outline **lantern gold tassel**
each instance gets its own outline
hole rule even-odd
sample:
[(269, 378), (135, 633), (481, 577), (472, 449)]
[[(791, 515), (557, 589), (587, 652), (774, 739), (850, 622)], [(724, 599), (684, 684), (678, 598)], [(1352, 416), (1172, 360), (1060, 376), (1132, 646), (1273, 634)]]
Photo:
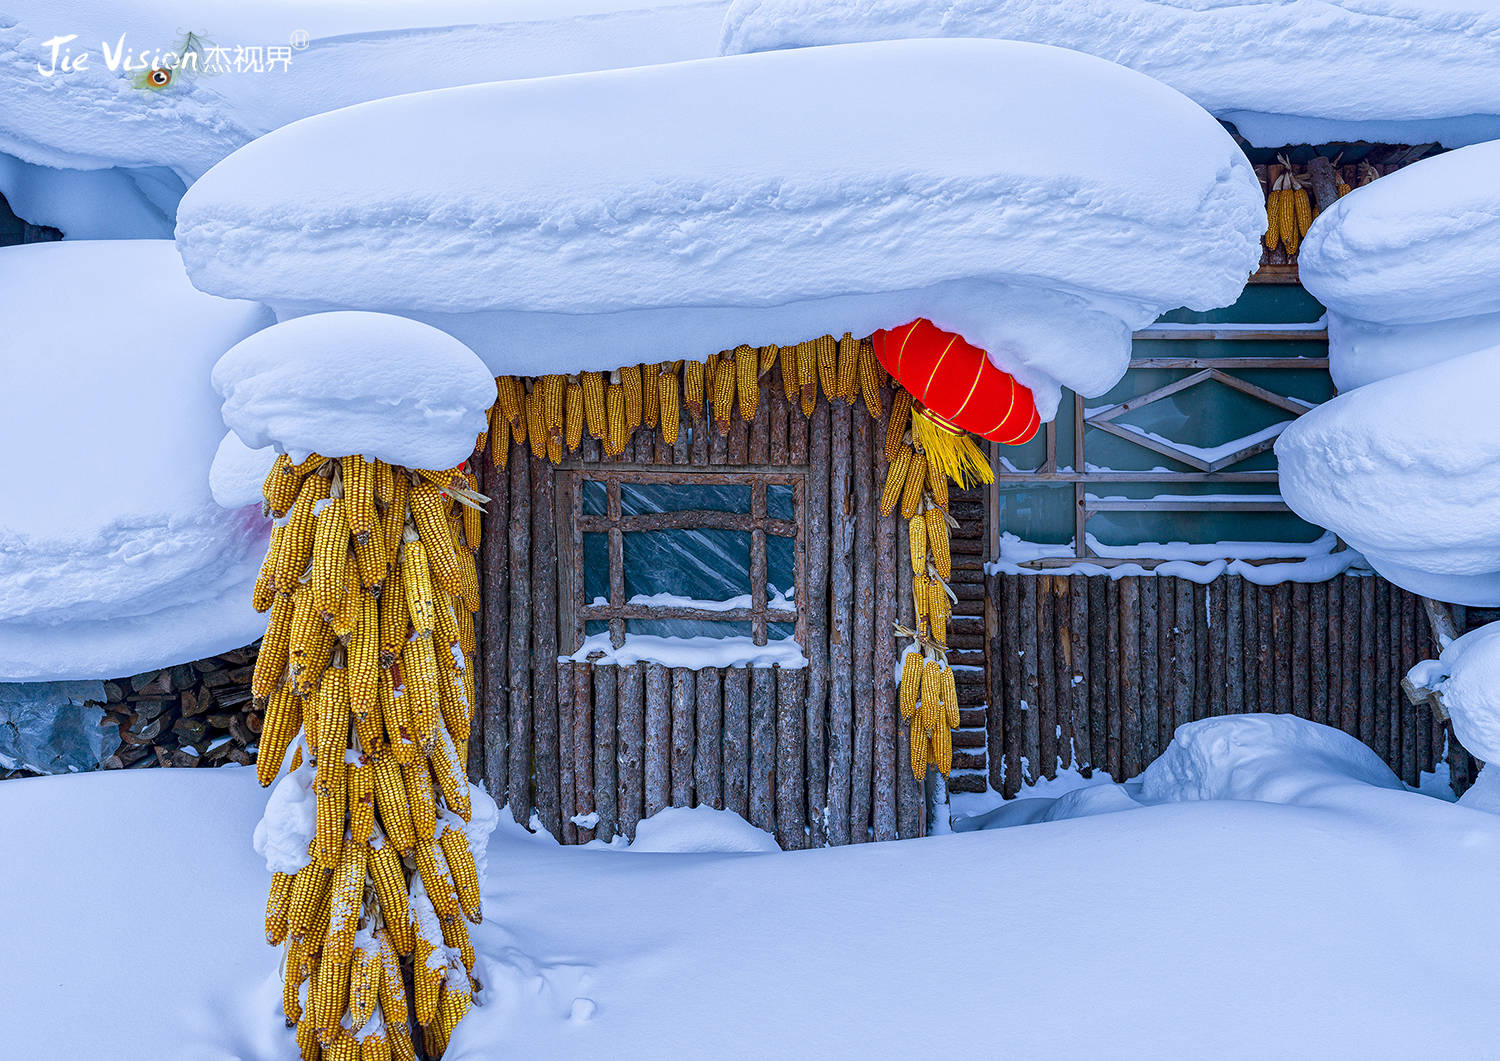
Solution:
[(992, 483), (993, 472), (983, 453), (967, 432), (952, 427), (926, 409), (913, 408), (913, 436), (930, 463), (965, 490), (976, 483)]

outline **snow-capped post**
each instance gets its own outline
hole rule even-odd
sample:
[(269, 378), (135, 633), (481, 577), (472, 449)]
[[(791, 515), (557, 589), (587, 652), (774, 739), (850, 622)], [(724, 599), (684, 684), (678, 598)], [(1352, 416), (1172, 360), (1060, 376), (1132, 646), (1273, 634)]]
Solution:
[(428, 325), (384, 314), (343, 312), (291, 319), (245, 338), (221, 358), (212, 373), (226, 422), (247, 446), (274, 446), (281, 453), (264, 480), (265, 509), (277, 521), (254, 593), (254, 606), (270, 613), (251, 688), (266, 714), (257, 769), (262, 785), (277, 783), (254, 839), (273, 877), (266, 913), (267, 942), (285, 945), (283, 1011), (304, 1058), (351, 1056), (376, 1048), (399, 1057), (440, 1056), (479, 987), (465, 921), (479, 923), (486, 840), (499, 815), (493, 800), (465, 777), (474, 695), (475, 626), (480, 597), (474, 554), (480, 545), (483, 496), (465, 463), (482, 444), (495, 383), (483, 364), (463, 343)]

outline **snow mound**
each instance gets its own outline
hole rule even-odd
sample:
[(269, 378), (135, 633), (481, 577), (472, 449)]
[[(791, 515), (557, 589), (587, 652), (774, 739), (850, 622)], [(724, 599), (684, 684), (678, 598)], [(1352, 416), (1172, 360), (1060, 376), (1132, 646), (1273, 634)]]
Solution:
[(1342, 390), (1500, 343), (1500, 184), (1493, 175), (1500, 167), (1499, 141), (1468, 147), (1421, 161), (1345, 196), (1317, 219), (1302, 246), (1298, 262), (1303, 285), (1329, 308), (1331, 372)]
[(427, 321), (469, 343), (497, 374), (572, 371), (691, 356), (737, 344), (791, 343), (836, 329), (863, 334), (922, 316), (988, 350), (995, 363), (1035, 390), (1045, 416), (1055, 408), (1059, 384), (1093, 396), (1112, 386), (1127, 365), (1130, 332), (1179, 304), (1204, 309), (1231, 303), (1258, 260), (1264, 205), (1247, 160), (1217, 122), (1177, 92), (1101, 59), (1043, 46), (997, 41), (889, 41), (412, 93), (310, 118), (266, 135), (219, 164), (187, 193), (178, 216), (177, 240), (194, 282), (204, 290), (266, 300), (283, 318), (330, 308), (383, 310)]
[[(55, 224), (71, 237), (114, 235), (170, 235), (174, 210), (186, 186), (230, 152), (272, 129), (312, 114), (401, 92), (465, 84), (675, 61), (714, 55), (727, 0), (431, 0), (362, 0), (358, 3), (307, 4), (293, 0), (265, 0), (249, 5), (228, 0), (198, 0), (187, 23), (183, 5), (154, 0), (0, 0), (0, 154), (36, 168), (28, 173), (0, 162), (0, 191), (8, 197), (19, 187), (27, 201), (20, 214), (36, 223)], [(221, 46), (227, 55), (200, 54), (200, 68), (212, 62), (229, 69), (180, 71), (169, 88), (155, 92), (134, 87), (139, 70), (109, 69), (109, 52), (128, 50), (132, 60), (182, 48), (187, 30), (196, 30), (204, 47)], [(311, 39), (282, 65), (267, 51), (268, 70), (234, 68), (239, 48), (286, 46), (299, 32)], [(89, 52), (88, 69), (42, 75), (52, 64), (50, 38), (76, 33), (66, 47), (75, 56)]]
[(309, 847), (316, 834), (316, 799), (313, 787), (315, 768), (307, 762), (277, 781), (266, 803), (265, 810), (253, 833), (253, 849), (265, 860), (266, 872), (295, 874), (310, 862)]
[(224, 434), (210, 467), (209, 484), (214, 499), (221, 507), (233, 509), (262, 503), (264, 481), (277, 456), (273, 445), (252, 449), (245, 445), (232, 430)]
[(1450, 713), (1455, 736), (1474, 756), (1488, 763), (1500, 760), (1500, 623), (1490, 623), (1457, 638), (1443, 650), (1439, 662), (1448, 675), (1438, 686), (1444, 705)]
[(745, 853), (776, 852), (780, 849), (772, 835), (753, 826), (732, 810), (698, 806), (694, 807), (668, 807), (637, 823), (635, 838), (627, 849), (634, 852), (665, 853)]
[(1451, 602), (1484, 606), (1500, 605), (1500, 421), (1494, 414), (1500, 402), (1500, 346), (1368, 384), (1339, 396), (1299, 418), (1279, 437), (1276, 446), (1281, 494), (1299, 516), (1338, 534), (1383, 576), (1411, 592)]
[(212, 362), (234, 343), (271, 322), (264, 307), (208, 296), (190, 287), (171, 241), (38, 243), (0, 250), (0, 312), (7, 324), (0, 355), (8, 411), (0, 421), (0, 447), (17, 456), (7, 471), (8, 500), (0, 514), (0, 680), (37, 681), (112, 677), (211, 655), (253, 642), (265, 625), (249, 605), (251, 589), (266, 545), (268, 524), (254, 508), (225, 513), (209, 494), (208, 470), (223, 429), (208, 376)]
[(1322, 789), (1354, 783), (1404, 791), (1405, 787), (1375, 752), (1346, 732), (1291, 715), (1245, 714), (1205, 719), (1179, 726), (1165, 752), (1140, 775), (1139, 799), (1148, 803), (1206, 800), (1245, 800), (1294, 805), (1304, 803)]
[(358, 455), (415, 468), (451, 468), (470, 456), (497, 394), (494, 379), (484, 365), (462, 342), (431, 326), (402, 317), (366, 312), (331, 312), (286, 321), (252, 335), (229, 350), (212, 369), (212, 384), (223, 397), (223, 419), (248, 448), (274, 447), (279, 451), (300, 454), (315, 452), (330, 456)]
[(726, 19), (722, 50), (731, 53), (886, 39), (922, 37), (988, 37), (1051, 44), (1111, 59), (1177, 88), (1261, 146), (1365, 139), (1378, 142), (1467, 144), (1500, 136), (1500, 12), (1481, 0), (1288, 0), (1250, 5), (1237, 0), (853, 0), (736, 0)]

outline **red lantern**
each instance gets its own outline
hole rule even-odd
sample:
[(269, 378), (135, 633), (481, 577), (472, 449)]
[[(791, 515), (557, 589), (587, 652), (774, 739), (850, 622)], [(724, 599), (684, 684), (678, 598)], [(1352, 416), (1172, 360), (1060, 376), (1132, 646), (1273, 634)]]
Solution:
[(960, 335), (939, 329), (927, 319), (918, 319), (895, 329), (878, 331), (871, 337), (879, 363), (919, 402), (923, 413), (950, 431), (966, 431), (1000, 444), (1019, 445), (1033, 439), (1041, 423), (1031, 391), (991, 364), (984, 351), (966, 342)]

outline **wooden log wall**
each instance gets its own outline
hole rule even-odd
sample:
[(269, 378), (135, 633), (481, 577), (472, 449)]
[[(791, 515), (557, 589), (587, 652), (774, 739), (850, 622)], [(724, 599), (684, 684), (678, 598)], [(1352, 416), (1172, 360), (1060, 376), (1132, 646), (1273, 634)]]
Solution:
[[(506, 471), (483, 463), (480, 489), (491, 498), (480, 559), (483, 583), (478, 682), (481, 720), (470, 748), (471, 773), (508, 804), (517, 821), (532, 819), (567, 844), (634, 834), (636, 823), (666, 806), (728, 806), (790, 848), (920, 836), (922, 794), (907, 765), (908, 738), (897, 706), (895, 621), (912, 622), (904, 521), (877, 511), (887, 469), (882, 450), (887, 421), (871, 419), (863, 406), (820, 400), (811, 418), (785, 401), (775, 369), (764, 377), (758, 416), (748, 424), (735, 413), (725, 434), (708, 425), (694, 432), (684, 408), (675, 445), (643, 426), (613, 460), (591, 439), (559, 469), (513, 445)], [(612, 469), (794, 472), (804, 474), (799, 606), (804, 622), (806, 667), (675, 668), (652, 662), (571, 661), (576, 633), (568, 632), (575, 559), (564, 544), (575, 509), (563, 476), (593, 466)], [(965, 710), (955, 761), (983, 771), (983, 500), (955, 492), (954, 587), (961, 597), (952, 631)]]
[(1006, 797), (1073, 762), (1086, 777), (1099, 768), (1120, 781), (1136, 775), (1165, 749), (1178, 726), (1200, 718), (1246, 712), (1290, 713), (1345, 730), (1370, 746), (1411, 786), (1445, 757), (1458, 792), (1471, 783), (1479, 765), (1424, 707), (1411, 707), (1398, 684), (1411, 665), (1437, 654), (1420, 599), (1374, 576), (1343, 575), (1321, 583), (1259, 586), (1232, 574), (1202, 586), (1179, 578), (1040, 575), (988, 575), (989, 709), (986, 715), (989, 783)]

